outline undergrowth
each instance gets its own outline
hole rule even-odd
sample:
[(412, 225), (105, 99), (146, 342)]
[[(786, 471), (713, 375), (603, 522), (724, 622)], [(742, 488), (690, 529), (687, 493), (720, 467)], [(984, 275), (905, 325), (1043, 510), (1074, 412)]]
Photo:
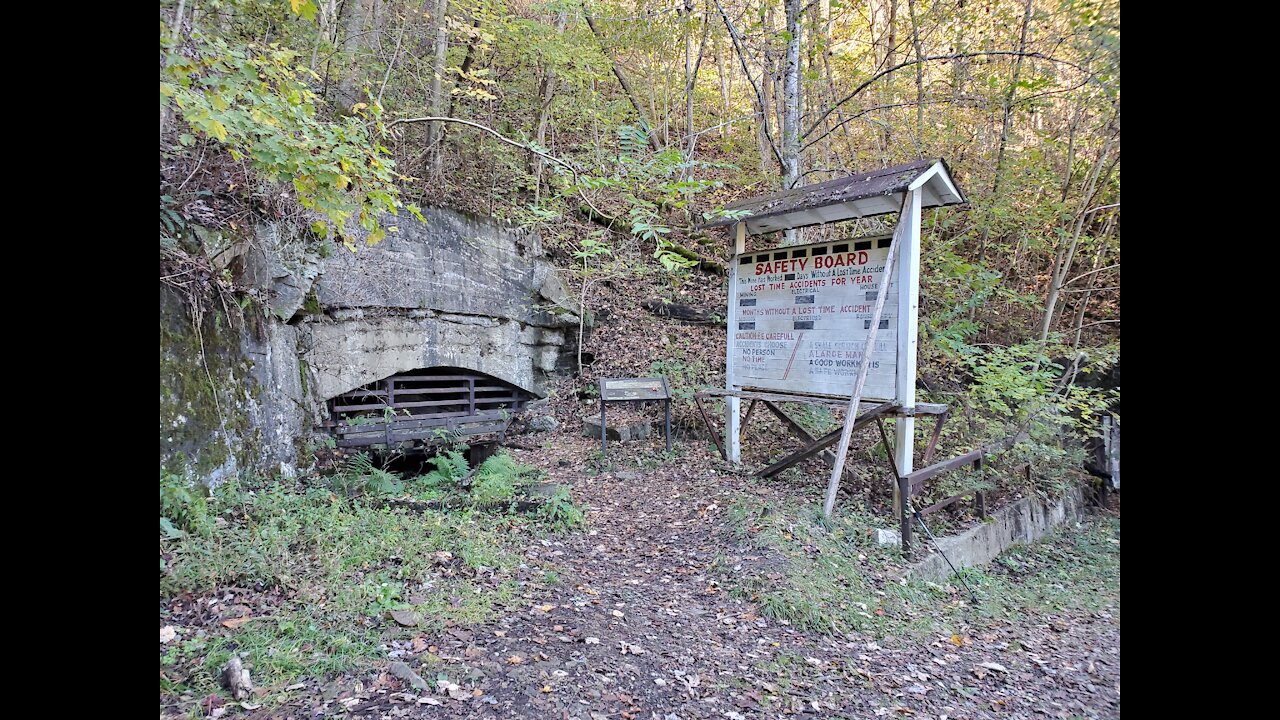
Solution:
[[(275, 691), (303, 676), (328, 677), (363, 667), (381, 658), (381, 644), (416, 631), (390, 618), (391, 611), (410, 611), (419, 629), (480, 623), (515, 599), (520, 556), (508, 549), (511, 533), (567, 530), (582, 525), (582, 514), (563, 487), (531, 513), (509, 514), (483, 509), (492, 503), (514, 499), (541, 474), (501, 453), (481, 464), (467, 493), (461, 482), (470, 470), (461, 452), (438, 457), (435, 471), (407, 479), (381, 468), (366, 456), (357, 456), (332, 477), (299, 481), (227, 482), (210, 493), (173, 475), (161, 475), (160, 591), (162, 624), (175, 629), (176, 637), (161, 646), (161, 695), (198, 697), (217, 692), (216, 673), (235, 654), (251, 667), (255, 685)], [(398, 507), (385, 502), (392, 497), (465, 497), (470, 499), (455, 507)]]
[(719, 565), (736, 595), (757, 602), (762, 614), (805, 630), (835, 634), (857, 631), (880, 637), (888, 635), (920, 638), (940, 634), (947, 636), (972, 622), (1042, 613), (1093, 611), (1112, 606), (1118, 615), (1119, 583), (1119, 520), (1091, 519), (1078, 528), (1066, 528), (1038, 544), (1009, 550), (986, 569), (966, 569), (963, 576), (978, 596), (975, 605), (954, 578), (944, 586), (918, 579), (905, 582), (896, 579), (906, 564), (898, 547), (881, 547), (873, 541), (874, 528), (885, 523), (857, 513), (845, 513), (827, 521), (816, 506), (776, 506), (749, 499), (729, 507), (730, 524), (745, 547), (744, 554), (759, 560), (731, 566), (726, 560)]

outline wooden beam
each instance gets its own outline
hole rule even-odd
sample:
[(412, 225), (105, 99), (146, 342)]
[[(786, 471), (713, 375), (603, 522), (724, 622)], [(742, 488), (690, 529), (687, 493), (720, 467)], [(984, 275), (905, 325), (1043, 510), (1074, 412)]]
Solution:
[[(917, 349), (920, 257), (921, 189), (914, 185), (904, 199), (903, 211), (897, 224), (904, 229), (900, 254), (901, 259), (896, 278), (898, 295), (896, 385), (896, 399), (903, 408), (915, 407), (915, 385), (917, 370)], [(915, 421), (911, 415), (897, 420), (895, 427), (895, 462), (899, 475), (909, 474), (914, 468)], [(900, 516), (904, 507), (902, 498), (894, 497), (895, 514)], [(937, 173), (941, 168), (940, 163), (933, 166), (932, 171)]]
[[(726, 389), (731, 391), (736, 389), (736, 374), (734, 368), (736, 352), (736, 333), (738, 329), (738, 288), (739, 256), (745, 251), (746, 223), (739, 222), (735, 226), (734, 252), (730, 261), (728, 296), (728, 314), (726, 352)], [(725, 448), (728, 461), (736, 465), (741, 463), (740, 408), (740, 401), (738, 397), (729, 396), (726, 400)]]
[(1017, 435), (938, 463), (902, 476), (909, 482), (910, 493), (913, 497), (922, 488), (925, 481), (939, 474), (983, 458), (988, 454), (1009, 448), (1028, 436), (1025, 431)]
[[(757, 477), (770, 477), (800, 462), (816, 455), (843, 437), (843, 428), (833, 431), (816, 440), (808, 446), (770, 465), (756, 473)], [(851, 427), (855, 430), (882, 416), (894, 407), (894, 403), (890, 402), (881, 404), (859, 417), (852, 423), (846, 423), (844, 427)]]
[[(817, 440), (802, 426), (773, 403), (767, 400), (760, 400), (760, 402), (806, 443), (812, 443)], [(835, 456), (831, 451), (824, 450), (821, 454), (828, 465), (834, 464)], [(846, 469), (845, 474), (850, 481), (856, 481), (856, 477), (850, 470)], [(757, 401), (753, 399), (753, 404)], [(750, 410), (747, 415), (750, 416)]]
[[(848, 404), (835, 462), (829, 480), (824, 503), (824, 516), (831, 517), (839, 487), (839, 482), (847, 456), (857, 412), (870, 366), (870, 360), (875, 347), (875, 341), (886, 298), (896, 251), (902, 240), (902, 230), (906, 224), (900, 219), (888, 251), (885, 267), (870, 323), (862, 358)], [(906, 213), (907, 207), (905, 203), (902, 212)]]

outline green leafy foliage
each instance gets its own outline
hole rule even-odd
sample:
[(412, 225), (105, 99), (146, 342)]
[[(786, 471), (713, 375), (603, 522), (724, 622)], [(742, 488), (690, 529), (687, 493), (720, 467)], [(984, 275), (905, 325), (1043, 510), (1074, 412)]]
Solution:
[(495, 455), (486, 460), (479, 468), (471, 489), (471, 501), (478, 505), (486, 505), (508, 501), (514, 498), (518, 489), (535, 481), (542, 473), (535, 467), (518, 463), (506, 452)]
[(354, 252), (354, 223), (365, 230), (368, 244), (379, 242), (388, 231), (378, 222), (381, 212), (396, 214), (403, 206), (421, 220), (418, 209), (399, 200), (393, 159), (378, 138), (382, 131), (382, 108), (377, 102), (357, 103), (353, 115), (330, 121), (317, 117), (317, 97), (303, 79), (320, 79), (298, 61), (298, 53), (274, 43), (264, 47), (252, 43), (234, 46), (222, 38), (197, 35), (181, 50), (165, 47), (167, 55), (160, 82), (161, 108), (173, 106), (191, 131), (178, 136), (181, 146), (194, 146), (198, 134), (221, 144), (234, 160), (245, 160), (266, 182), (291, 184), (301, 205), (325, 218), (315, 227), (323, 236), (332, 233)]
[(187, 480), (181, 476), (161, 470), (160, 476), (160, 526), (161, 534), (172, 539), (188, 533), (207, 535), (212, 528), (213, 523), (204, 486)]
[[(231, 484), (210, 496), (205, 510), (215, 520), (208, 534), (161, 538), (161, 599), (185, 593), (222, 593), (227, 587), (282, 589), (285, 600), (270, 614), (228, 631), (214, 623), (198, 636), (185, 637), (161, 656), (161, 669), (177, 691), (216, 692), (216, 673), (233, 653), (247, 654), (257, 685), (268, 687), (289, 684), (303, 674), (321, 678), (368, 664), (379, 658), (380, 637), (399, 632), (383, 613), (403, 607), (412, 596), (426, 627), (479, 622), (513, 598), (517, 555), (510, 553), (494, 519), (462, 513), (381, 509), (359, 499), (339, 496), (324, 487), (269, 482), (247, 489)], [(437, 565), (440, 552), (456, 558), (459, 567), (484, 569), (485, 579), (471, 573), (443, 573)]]
[(555, 530), (568, 530), (582, 528), (585, 524), (585, 516), (583, 511), (573, 503), (570, 492), (567, 487), (560, 486), (554, 492), (538, 510), (537, 514), (540, 521)]
[(413, 480), (414, 485), (424, 485), (428, 488), (434, 488), (456, 484), (471, 470), (464, 454), (457, 450), (448, 450), (430, 459), (435, 466), (434, 470)]
[[(878, 546), (873, 539), (874, 528), (883, 526), (883, 520), (850, 511), (825, 520), (816, 508), (766, 504), (755, 498), (734, 503), (727, 511), (731, 525), (756, 562), (720, 560), (716, 567), (736, 594), (759, 603), (762, 613), (806, 630), (837, 634), (853, 631), (885, 636), (920, 638), (952, 634), (954, 628), (971, 623), (974, 610), (955, 589), (917, 580), (905, 582), (888, 581), (900, 572), (903, 561), (899, 548)], [(1119, 554), (1118, 521), (1101, 518), (1090, 521), (1082, 533), (1067, 528), (1035, 544), (1016, 548), (1003, 555), (989, 571), (965, 570), (968, 583), (978, 591), (980, 616), (1006, 618), (1059, 612), (1066, 608), (1095, 610), (1119, 602)]]
[(377, 466), (370, 454), (361, 452), (352, 457), (329, 479), (330, 487), (337, 491), (349, 496), (359, 496), (388, 497), (401, 494), (405, 488), (405, 484), (399, 474), (387, 471)]

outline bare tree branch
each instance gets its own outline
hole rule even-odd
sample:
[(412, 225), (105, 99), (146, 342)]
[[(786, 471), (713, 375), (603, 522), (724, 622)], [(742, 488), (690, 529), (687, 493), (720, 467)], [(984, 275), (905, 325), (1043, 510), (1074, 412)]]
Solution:
[(858, 95), (878, 80), (901, 69), (921, 63), (939, 60), (951, 60), (987, 56), (1020, 56), (1049, 61), (1071, 67), (1087, 74), (1086, 70), (1075, 63), (1057, 58), (1051, 57), (1038, 52), (1031, 53), (1011, 51), (991, 51), (987, 52), (961, 53), (947, 55), (931, 56), (903, 62), (877, 73), (861, 84), (850, 93), (827, 109), (805, 132), (802, 136), (807, 138), (828, 116), (841, 106)]
[[(762, 113), (768, 112), (761, 89), (747, 67), (745, 51), (740, 37), (736, 29), (731, 22), (719, 0), (714, 0), (717, 8), (729, 33), (745, 76), (746, 76), (756, 94), (758, 105)], [(780, 166), (784, 164), (782, 154), (777, 144), (770, 133), (766, 116), (763, 120), (762, 128), (776, 160)]]
[(395, 119), (386, 125), (387, 131), (400, 124), (423, 123), (431, 123), (435, 122), (460, 124), (480, 130), (491, 135), (504, 143), (537, 155), (568, 170), (573, 176), (575, 189), (586, 204), (602, 216), (609, 217), (593, 204), (583, 191), (580, 184), (580, 173), (573, 165), (566, 161), (541, 151), (529, 145), (521, 143), (506, 137), (489, 127), (470, 121), (456, 118), (440, 116), (423, 116), (425, 117)]

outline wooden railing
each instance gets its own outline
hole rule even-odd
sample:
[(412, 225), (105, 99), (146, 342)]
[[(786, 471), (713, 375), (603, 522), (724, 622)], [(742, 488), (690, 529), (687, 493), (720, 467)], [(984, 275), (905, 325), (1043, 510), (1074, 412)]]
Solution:
[[(936, 463), (898, 478), (899, 490), (899, 512), (901, 520), (901, 540), (904, 551), (910, 549), (914, 513), (911, 498), (921, 494), (927, 481), (945, 472), (969, 465), (980, 472), (983, 468), (988, 455), (1008, 449), (1028, 436), (1024, 432), (947, 460)], [(978, 518), (986, 518), (986, 492), (976, 489), (951, 496), (918, 511), (921, 516), (937, 512), (969, 497), (973, 497)], [(1032, 469), (1029, 463), (1019, 467), (1029, 475)]]

